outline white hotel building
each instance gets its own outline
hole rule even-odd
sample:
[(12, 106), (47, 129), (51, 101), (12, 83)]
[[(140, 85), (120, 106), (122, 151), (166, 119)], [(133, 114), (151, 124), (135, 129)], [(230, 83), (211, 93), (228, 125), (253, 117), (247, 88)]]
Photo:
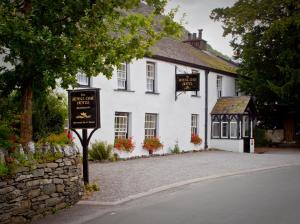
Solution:
[[(153, 56), (123, 64), (121, 68), (115, 71), (111, 80), (103, 76), (94, 77), (89, 79), (82, 75), (78, 75), (79, 88), (100, 88), (100, 112), (101, 128), (96, 131), (91, 139), (90, 144), (97, 140), (113, 144), (116, 137), (122, 136), (127, 138), (132, 137), (136, 148), (131, 152), (113, 150), (123, 158), (146, 155), (150, 153), (142, 147), (145, 137), (158, 136), (165, 147), (155, 152), (155, 154), (162, 154), (169, 153), (176, 143), (182, 151), (201, 150), (212, 148), (241, 152), (254, 152), (252, 130), (254, 117), (252, 101), (250, 97), (240, 97), (236, 85), (236, 66), (233, 64), (213, 55), (206, 50), (206, 41), (202, 39), (202, 29), (198, 35), (194, 34), (189, 36), (188, 40), (183, 42), (169, 38), (164, 38), (152, 47)], [(175, 92), (175, 73), (200, 73), (200, 90), (196, 92)], [(191, 133), (197, 133), (203, 140), (201, 144), (196, 146), (191, 141)]]

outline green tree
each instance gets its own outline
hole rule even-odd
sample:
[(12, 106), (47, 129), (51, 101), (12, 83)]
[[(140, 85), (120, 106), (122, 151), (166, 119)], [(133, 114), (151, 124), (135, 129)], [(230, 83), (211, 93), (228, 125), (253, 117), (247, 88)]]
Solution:
[[(6, 96), (15, 89), (21, 90), (21, 142), (26, 143), (32, 139), (32, 105), (33, 97), (43, 93), (50, 87), (55, 88), (58, 79), (63, 88), (68, 88), (69, 85), (74, 85), (76, 81), (76, 74), (79, 70), (90, 76), (104, 75), (109, 78), (112, 74), (113, 68), (122, 62), (143, 57), (153, 43), (164, 36), (178, 34), (181, 26), (173, 21), (174, 11), (163, 17), (156, 17), (164, 12), (166, 0), (70, 0), (1, 0), (0, 5), (0, 54), (4, 55), (4, 60), (9, 66), (2, 66), (0, 72), (0, 93)], [(134, 13), (133, 9), (137, 8), (143, 2), (153, 8), (153, 12), (148, 15)]]
[(44, 138), (54, 133), (59, 134), (63, 132), (65, 126), (65, 122), (67, 118), (68, 111), (67, 106), (67, 102), (66, 98), (64, 94), (59, 94), (48, 90), (46, 95), (39, 96), (34, 98), (33, 105), (33, 139), (37, 142), (40, 138)]
[(297, 0), (239, 0), (231, 7), (213, 9), (210, 17), (215, 20), (223, 22), (224, 31), (223, 36), (231, 34), (233, 38), (231, 44), (238, 53), (236, 58), (240, 60), (239, 79), (239, 83), (241, 90), (250, 95), (256, 96), (258, 109), (262, 109), (266, 105), (284, 105), (285, 112), (292, 111), (299, 113), (300, 97), (300, 71), (299, 67), (300, 63), (300, 2)]

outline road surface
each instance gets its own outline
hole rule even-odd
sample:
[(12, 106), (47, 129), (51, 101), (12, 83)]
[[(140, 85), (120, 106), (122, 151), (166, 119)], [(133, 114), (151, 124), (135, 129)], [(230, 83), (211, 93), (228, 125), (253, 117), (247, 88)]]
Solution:
[(234, 176), (215, 179), (201, 182), (166, 191), (126, 203), (122, 205), (112, 207), (103, 214), (88, 221), (84, 224), (153, 224), (223, 224), (269, 224), (287, 224), (300, 222), (300, 166), (287, 167)]

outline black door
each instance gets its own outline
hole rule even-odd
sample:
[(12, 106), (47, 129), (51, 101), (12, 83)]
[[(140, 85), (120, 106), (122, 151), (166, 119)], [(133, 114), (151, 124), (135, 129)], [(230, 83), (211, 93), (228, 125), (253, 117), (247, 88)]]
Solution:
[(250, 153), (250, 138), (244, 138), (244, 152), (246, 153)]

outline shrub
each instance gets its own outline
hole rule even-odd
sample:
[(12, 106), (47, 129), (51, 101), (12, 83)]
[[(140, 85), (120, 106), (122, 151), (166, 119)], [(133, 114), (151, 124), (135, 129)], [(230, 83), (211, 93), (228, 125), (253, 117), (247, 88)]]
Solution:
[(255, 128), (254, 131), (255, 146), (258, 147), (265, 147), (269, 145), (269, 141), (265, 138), (265, 130), (260, 128)]
[(121, 138), (123, 139), (115, 139), (114, 146), (114, 148), (119, 149), (117, 150), (123, 151), (132, 152), (135, 146), (134, 142), (133, 142), (132, 138), (123, 138), (125, 139)]
[(194, 134), (192, 134), (191, 139), (191, 143), (192, 143), (196, 145), (200, 145), (202, 143), (202, 139), (198, 136), (200, 135)]
[(54, 93), (52, 90), (48, 90), (46, 93), (39, 95), (39, 98), (35, 98), (33, 105), (33, 113), (32, 117), (33, 121), (33, 137), (36, 142), (41, 138), (44, 138), (48, 136), (53, 133), (58, 134), (64, 131), (65, 120), (67, 119), (67, 101), (65, 96), (61, 94)]
[(178, 145), (178, 144), (177, 142), (174, 146), (174, 148), (170, 150), (171, 152), (172, 153), (179, 154), (181, 151)]
[(34, 156), (32, 156), (34, 160), (38, 163), (40, 163), (51, 162), (64, 157), (63, 153), (61, 152), (56, 152), (54, 153), (50, 151), (45, 152), (37, 151), (32, 155)]
[(11, 140), (12, 132), (11, 128), (9, 128), (7, 124), (3, 123), (0, 123), (0, 148), (2, 148), (6, 150), (8, 150), (12, 148), (13, 146), (13, 142)]
[(89, 157), (91, 160), (95, 160), (102, 161), (110, 159), (111, 157), (113, 146), (110, 144), (105, 143), (107, 142), (97, 141), (96, 142), (92, 144), (92, 146), (88, 151)]
[(48, 136), (44, 138), (41, 138), (38, 142), (39, 145), (42, 145), (48, 143), (53, 146), (58, 145), (62, 146), (67, 145), (72, 143), (72, 140), (70, 139), (68, 134), (64, 132), (63, 132), (59, 134), (51, 134)]
[(96, 184), (95, 183), (91, 184), (87, 184), (83, 187), (85, 187), (85, 191), (87, 192), (91, 192), (100, 191), (100, 187)]
[(143, 143), (143, 148), (149, 151), (154, 151), (158, 150), (163, 147), (163, 144), (161, 143), (159, 138), (157, 137), (153, 137), (149, 138), (146, 138)]
[(9, 171), (8, 167), (4, 164), (0, 163), (0, 177), (6, 176), (9, 175)]

